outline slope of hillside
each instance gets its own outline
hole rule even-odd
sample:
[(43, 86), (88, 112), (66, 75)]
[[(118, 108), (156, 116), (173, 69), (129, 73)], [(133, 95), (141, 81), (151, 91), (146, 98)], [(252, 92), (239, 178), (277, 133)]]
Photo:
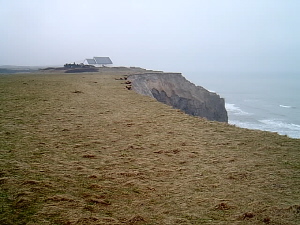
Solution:
[(189, 116), (149, 97), (140, 95), (126, 89), (123, 80), (116, 80), (127, 72), (120, 70), (116, 72), (110, 71), (91, 74), (36, 74), (1, 76), (0, 81), (0, 191), (0, 224), (290, 224), (295, 225), (300, 223), (300, 172), (300, 140), (292, 139), (272, 133), (242, 129), (226, 124)]

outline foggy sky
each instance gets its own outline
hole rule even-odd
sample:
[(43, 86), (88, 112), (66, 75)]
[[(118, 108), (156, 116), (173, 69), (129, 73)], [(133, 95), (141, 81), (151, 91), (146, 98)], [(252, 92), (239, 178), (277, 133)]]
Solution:
[(156, 69), (179, 72), (186, 71), (213, 71), (236, 72), (240, 71), (267, 72), (300, 72), (300, 0), (295, 0), (0, 0), (0, 65), (29, 65), (33, 66), (52, 65), (62, 65), (68, 62), (81, 62), (86, 58), (97, 56), (110, 56), (115, 65), (126, 66), (138, 66), (150, 69)]

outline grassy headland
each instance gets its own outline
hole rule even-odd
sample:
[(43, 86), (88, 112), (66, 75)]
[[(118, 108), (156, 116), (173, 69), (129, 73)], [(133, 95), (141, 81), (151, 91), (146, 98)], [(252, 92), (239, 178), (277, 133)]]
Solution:
[(0, 77), (0, 224), (295, 224), (300, 224), (300, 140), (294, 139), (268, 132), (243, 129), (223, 123), (213, 122), (190, 116), (148, 97), (139, 95), (125, 88), (124, 81), (115, 79), (129, 72), (108, 70), (103, 72), (76, 74), (46, 74), (4, 75)]

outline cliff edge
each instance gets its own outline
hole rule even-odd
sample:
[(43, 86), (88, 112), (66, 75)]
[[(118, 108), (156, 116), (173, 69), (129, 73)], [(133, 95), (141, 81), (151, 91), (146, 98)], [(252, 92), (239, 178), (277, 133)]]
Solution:
[(202, 117), (215, 121), (224, 122), (228, 122), (228, 116), (225, 107), (225, 100), (215, 93), (210, 92), (202, 87), (201, 86), (197, 86), (187, 80), (179, 73), (146, 73), (144, 74), (129, 75), (128, 79), (131, 83), (133, 90), (140, 94), (149, 96), (154, 98), (161, 102), (174, 107), (174, 108), (179, 109), (190, 115)]

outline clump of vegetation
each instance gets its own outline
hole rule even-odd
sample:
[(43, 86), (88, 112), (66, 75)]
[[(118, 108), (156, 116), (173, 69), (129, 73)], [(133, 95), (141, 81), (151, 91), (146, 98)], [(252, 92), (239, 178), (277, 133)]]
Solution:
[(300, 140), (290, 138), (273, 133), (243, 129), (223, 123), (213, 122), (190, 116), (145, 96), (141, 96), (125, 88), (124, 80), (118, 79), (131, 71), (111, 70), (88, 74), (34, 74), (7, 76), (0, 76), (0, 224), (288, 224), (295, 225), (300, 223), (299, 187), (300, 183), (299, 171), (300, 167)]

